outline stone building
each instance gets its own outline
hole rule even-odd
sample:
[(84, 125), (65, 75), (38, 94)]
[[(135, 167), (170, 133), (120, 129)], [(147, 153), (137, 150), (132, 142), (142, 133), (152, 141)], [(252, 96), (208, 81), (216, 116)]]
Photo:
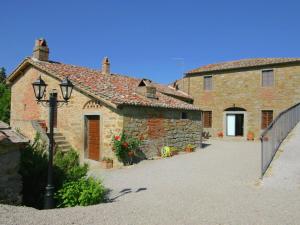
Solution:
[(25, 146), (28, 142), (28, 139), (27, 139), (18, 133), (10, 129), (10, 127), (4, 122), (0, 121), (0, 203), (20, 205), (22, 201), (22, 193), (21, 195), (22, 187), (22, 179), (19, 173), (20, 153)]
[[(139, 79), (110, 72), (110, 63), (107, 57), (102, 61), (102, 69), (96, 70), (83, 67), (65, 64), (49, 60), (49, 49), (45, 40), (41, 39), (36, 41), (32, 57), (25, 58), (17, 67), (8, 78), (12, 90), (11, 105), (11, 126), (18, 129), (32, 140), (36, 132), (34, 120), (47, 127), (48, 121), (48, 108), (36, 103), (33, 90), (32, 84), (40, 75), (47, 85), (46, 97), (54, 89), (59, 89), (59, 83), (67, 76), (75, 86), (69, 103), (57, 108), (55, 115), (55, 134), (57, 145), (61, 147), (70, 146), (78, 150), (82, 159), (89, 159), (97, 161), (104, 157), (113, 157), (111, 146), (112, 136), (118, 134), (123, 130), (128, 134), (143, 139), (143, 149), (147, 157), (153, 157), (163, 145), (170, 145), (181, 148), (188, 144), (199, 145), (201, 133), (201, 110), (192, 104), (193, 98), (189, 95), (172, 87), (158, 84), (146, 79)], [(61, 99), (60, 91), (57, 91), (58, 98)]]
[(194, 104), (203, 110), (203, 126), (204, 131), (208, 132), (213, 136), (218, 136), (218, 133), (223, 133), (224, 136), (242, 137), (246, 137), (249, 131), (254, 132), (255, 138), (258, 139), (262, 130), (266, 128), (279, 113), (300, 101), (300, 58), (259, 58), (255, 59), (249, 59), (220, 63), (203, 66), (187, 72), (184, 78), (175, 82), (174, 86), (176, 89), (184, 91), (194, 97)]

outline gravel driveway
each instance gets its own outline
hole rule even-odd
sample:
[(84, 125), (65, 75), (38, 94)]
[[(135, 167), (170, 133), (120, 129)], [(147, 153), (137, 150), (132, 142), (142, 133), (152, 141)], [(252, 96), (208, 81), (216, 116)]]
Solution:
[(29, 224), (50, 225), (59, 224), (66, 225), (70, 224), (103, 225), (107, 224), (150, 225), (158, 224), (169, 225), (189, 225), (232, 224), (236, 225), (263, 224), (273, 225), (280, 224), (300, 224), (300, 187), (294, 188), (288, 191), (280, 185), (265, 185), (259, 181), (260, 155), (260, 147), (259, 142), (229, 141), (211, 140), (207, 147), (196, 152), (177, 156), (171, 158), (151, 161), (144, 161), (137, 165), (123, 169), (92, 172), (94, 176), (101, 177), (108, 188), (113, 189), (110, 196), (113, 202), (86, 207), (80, 207), (39, 211), (31, 208), (22, 207), (0, 206), (0, 224)]

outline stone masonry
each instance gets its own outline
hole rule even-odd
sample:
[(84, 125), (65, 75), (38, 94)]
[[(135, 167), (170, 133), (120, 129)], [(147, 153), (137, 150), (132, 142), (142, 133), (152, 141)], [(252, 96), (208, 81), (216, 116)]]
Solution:
[[(246, 111), (244, 136), (249, 131), (253, 131), (257, 140), (261, 132), (261, 110), (273, 110), (273, 118), (275, 118), (280, 112), (297, 103), (300, 102), (300, 67), (299, 63), (290, 63), (283, 65), (277, 65), (243, 69), (231, 71), (210, 72), (198, 74), (194, 74), (177, 81), (178, 87), (194, 97), (194, 103), (204, 111), (212, 111), (212, 128), (203, 128), (208, 131), (215, 137), (220, 130), (225, 133), (224, 114), (225, 109), (234, 106), (244, 108)], [(261, 77), (262, 69), (274, 69), (274, 86), (268, 87), (262, 87), (261, 82)], [(203, 87), (204, 75), (212, 75), (213, 85), (213, 90), (205, 91)]]
[(201, 116), (199, 111), (189, 111), (187, 114), (187, 119), (182, 119), (181, 116), (184, 111), (178, 110), (158, 110), (154, 108), (145, 108), (127, 107), (123, 109), (124, 117), (124, 131), (130, 135), (143, 140), (142, 149), (147, 158), (154, 158), (163, 146), (173, 146), (182, 151), (186, 145), (191, 144), (198, 147), (200, 143), (201, 131)]

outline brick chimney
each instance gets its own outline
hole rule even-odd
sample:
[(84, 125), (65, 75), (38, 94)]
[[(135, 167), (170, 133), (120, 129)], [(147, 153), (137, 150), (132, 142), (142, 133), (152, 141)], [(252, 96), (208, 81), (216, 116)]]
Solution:
[(48, 48), (46, 40), (42, 38), (39, 39), (35, 41), (35, 45), (33, 51), (33, 58), (34, 58), (41, 61), (48, 61), (49, 59), (49, 48)]
[(102, 73), (106, 75), (110, 75), (110, 64), (109, 59), (108, 57), (104, 57), (103, 61), (102, 62)]

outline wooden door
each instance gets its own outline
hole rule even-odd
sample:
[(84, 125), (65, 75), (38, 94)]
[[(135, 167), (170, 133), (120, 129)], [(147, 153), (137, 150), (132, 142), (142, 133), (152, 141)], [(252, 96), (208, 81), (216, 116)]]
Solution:
[(99, 161), (100, 159), (100, 117), (96, 115), (94, 116), (95, 115), (91, 116), (87, 116), (87, 140), (88, 154), (88, 158), (90, 159)]

